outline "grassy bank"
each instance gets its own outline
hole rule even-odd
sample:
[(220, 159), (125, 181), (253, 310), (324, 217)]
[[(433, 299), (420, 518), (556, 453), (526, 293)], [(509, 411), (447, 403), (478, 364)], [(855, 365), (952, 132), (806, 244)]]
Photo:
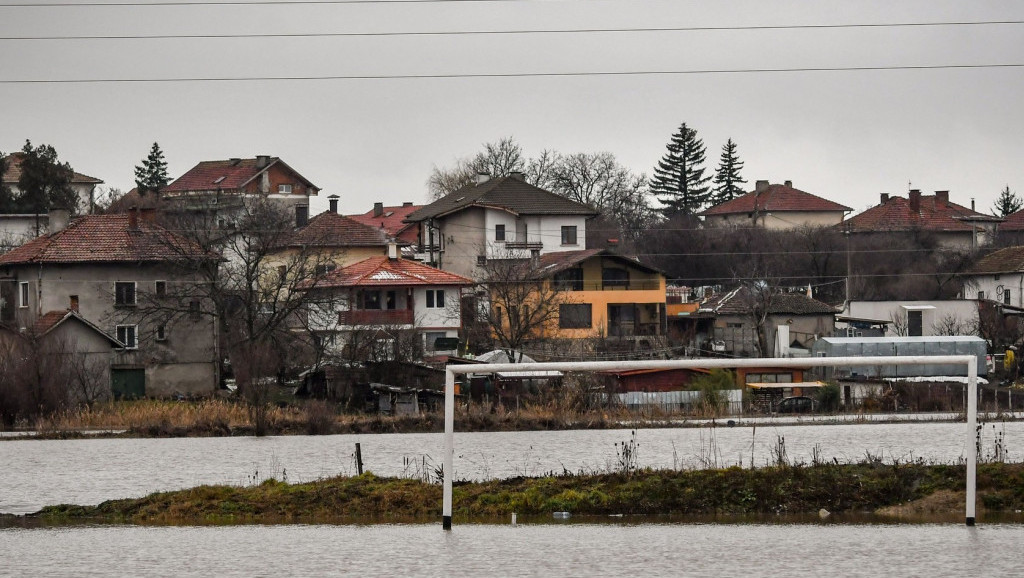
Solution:
[[(788, 514), (815, 513), (823, 508), (833, 513), (881, 511), (893, 515), (932, 509), (939, 513), (963, 511), (964, 466), (911, 464), (888, 465), (865, 463), (680, 471), (644, 470), (638, 472), (523, 478), (454, 485), (454, 515), (457, 521), (507, 519), (509, 514), (550, 516), (553, 511), (566, 511), (576, 515), (637, 515), (644, 516), (740, 514)], [(158, 524), (259, 523), (296, 522), (383, 522), (427, 520), (440, 518), (441, 486), (411, 479), (381, 478), (367, 474), (294, 484), (269, 480), (255, 486), (204, 486), (188, 490), (158, 493), (139, 499), (116, 500), (89, 507), (64, 505), (48, 507), (30, 517), (49, 523), (96, 522)], [(979, 464), (978, 475), (979, 504), (983, 511), (1014, 511), (1024, 509), (1024, 464)]]

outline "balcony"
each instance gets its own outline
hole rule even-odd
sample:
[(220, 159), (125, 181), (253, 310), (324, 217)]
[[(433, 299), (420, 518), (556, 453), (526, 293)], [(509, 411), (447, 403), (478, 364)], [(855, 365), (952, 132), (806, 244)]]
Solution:
[(379, 326), (398, 325), (412, 325), (414, 322), (414, 312), (410, 309), (396, 309), (392, 310), (363, 310), (339, 311), (339, 325), (353, 326), (356, 325)]
[(505, 241), (504, 245), (506, 249), (512, 250), (516, 249), (529, 250), (541, 250), (543, 247), (543, 243), (538, 241), (533, 242), (529, 241)]

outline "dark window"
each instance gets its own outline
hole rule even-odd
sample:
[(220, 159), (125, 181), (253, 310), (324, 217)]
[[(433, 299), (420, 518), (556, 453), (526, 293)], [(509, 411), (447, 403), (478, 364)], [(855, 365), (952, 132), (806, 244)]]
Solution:
[(592, 308), (591, 304), (561, 304), (559, 307), (559, 327), (563, 329), (589, 329), (592, 325)]
[(305, 205), (295, 205), (296, 225), (298, 227), (303, 227), (308, 224), (309, 216), (309, 207)]
[(629, 284), (629, 271), (625, 269), (615, 268), (602, 268), (602, 282), (604, 287), (627, 287)]
[(137, 325), (118, 325), (116, 328), (116, 336), (118, 341), (125, 344), (127, 349), (136, 349), (138, 345), (137, 340)]
[(577, 245), (577, 226), (561, 226), (561, 245)]
[(29, 306), (29, 296), (30, 298), (29, 283), (27, 282), (21, 282), (19, 286), (19, 307), (25, 308)]
[(445, 306), (444, 301), (444, 290), (426, 290), (426, 307), (431, 308), (442, 308)]
[(505, 241), (505, 224), (497, 224), (495, 227), (495, 241)]
[(923, 316), (922, 311), (918, 310), (907, 311), (908, 325), (908, 336), (923, 336)]
[(1004, 304), (1009, 305), (1011, 304), (1011, 292), (1009, 289), (1005, 289), (1007, 290), (1004, 290), (1003, 300)]
[(162, 297), (166, 296), (166, 281), (155, 281), (155, 293), (157, 297)]
[(315, 266), (315, 275), (320, 276), (324, 275), (336, 269), (336, 265), (332, 263), (331, 264), (319, 265)]
[(583, 291), (583, 269), (580, 267), (574, 267), (555, 274), (554, 279), (556, 290)]
[(385, 309), (392, 310), (396, 309), (396, 291), (387, 291), (385, 301)]
[(978, 300), (984, 300), (985, 298), (985, 292), (983, 291), (979, 291), (978, 294)]
[(487, 262), (487, 257), (483, 255), (479, 255), (477, 258), (477, 265), (480, 266), (485, 266)]
[(189, 311), (190, 315), (193, 320), (198, 320), (200, 316), (201, 311), (200, 302), (199, 300), (192, 300), (189, 304)]
[(995, 281), (999, 281), (1001, 279), (1001, 275), (999, 274), (994, 274), (994, 279)]
[(375, 291), (367, 291), (363, 293), (362, 305), (363, 303), (363, 309), (370, 309), (377, 310), (381, 309), (381, 296), (379, 292)]
[(438, 341), (445, 340), (447, 336), (445, 332), (426, 332), (425, 336), (427, 348), (430, 351), (437, 351), (442, 349), (438, 347)]
[(135, 282), (115, 282), (115, 304), (119, 306), (132, 306), (136, 305), (136, 286)]
[(158, 341), (162, 341), (166, 340), (166, 330), (164, 325), (157, 326), (155, 338)]

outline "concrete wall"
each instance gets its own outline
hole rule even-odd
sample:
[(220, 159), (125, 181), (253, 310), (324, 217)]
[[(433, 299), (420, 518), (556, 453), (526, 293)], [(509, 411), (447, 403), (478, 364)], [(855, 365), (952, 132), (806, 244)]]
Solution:
[[(978, 321), (978, 309), (977, 302), (972, 300), (950, 300), (916, 301), (909, 300), (905, 301), (851, 301), (843, 315), (858, 318), (885, 320), (897, 319), (904, 325), (907, 321), (907, 311), (915, 309), (922, 311), (922, 336), (932, 336), (945, 334), (942, 330), (952, 323), (959, 325), (963, 330), (961, 334), (973, 335)], [(896, 335), (895, 328), (890, 324), (886, 336)]]
[[(778, 212), (758, 213), (756, 225), (769, 229), (792, 229), (805, 226), (816, 227), (824, 227), (833, 226), (843, 222), (845, 213), (840, 211), (782, 211)], [(705, 224), (712, 226), (728, 226), (749, 227), (754, 225), (752, 216), (746, 212), (727, 215), (710, 215), (705, 217)]]

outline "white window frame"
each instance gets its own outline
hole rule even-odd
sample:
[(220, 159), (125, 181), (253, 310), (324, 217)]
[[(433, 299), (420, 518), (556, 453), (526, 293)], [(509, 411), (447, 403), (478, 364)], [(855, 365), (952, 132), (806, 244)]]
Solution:
[[(125, 348), (133, 350), (138, 349), (138, 325), (117, 325), (115, 328), (115, 334), (118, 340), (119, 341), (125, 344)], [(127, 339), (129, 329), (131, 332), (132, 342), (129, 344)], [(122, 337), (122, 330), (124, 330), (124, 337)]]
[(30, 287), (29, 282), (19, 282), (19, 308), (28, 308), (30, 305)]
[(291, 194), (293, 190), (292, 184), (278, 184), (278, 194)]
[[(575, 225), (563, 225), (561, 228), (561, 246), (576, 246), (579, 244), (578, 239), (578, 227)], [(571, 233), (572, 240), (567, 239)]]
[(444, 289), (426, 289), (426, 307), (432, 309), (445, 309), (445, 293)]

